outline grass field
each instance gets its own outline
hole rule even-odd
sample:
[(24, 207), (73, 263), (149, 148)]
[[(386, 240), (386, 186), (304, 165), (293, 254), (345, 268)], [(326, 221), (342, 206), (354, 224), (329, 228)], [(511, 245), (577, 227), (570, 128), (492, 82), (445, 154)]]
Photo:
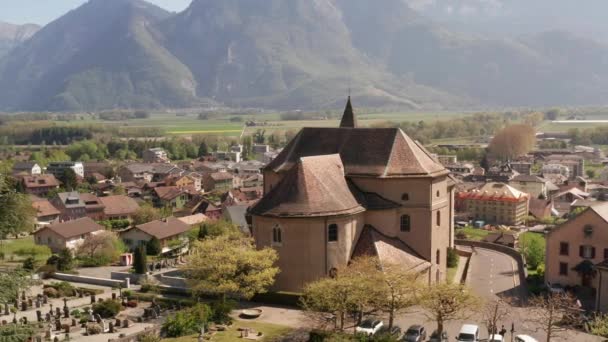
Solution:
[(482, 229), (470, 227), (465, 227), (467, 228), (460, 228), (456, 229), (456, 233), (460, 232), (464, 232), (469, 240), (480, 241), (488, 235), (492, 232)]
[[(279, 337), (283, 336), (289, 333), (292, 329), (284, 326), (266, 323), (242, 321), (237, 320), (228, 330), (219, 332), (210, 339), (211, 342), (229, 342), (243, 340), (240, 336), (239, 328), (249, 328), (253, 329), (257, 332), (263, 332), (264, 337), (256, 341), (272, 341)], [(176, 338), (171, 338), (163, 339), (164, 342), (198, 342), (198, 335), (192, 335)]]
[(5, 257), (5, 261), (17, 261), (25, 259), (28, 255), (17, 255), (21, 252), (26, 251), (33, 251), (38, 252), (34, 254), (36, 261), (46, 261), (51, 255), (50, 249), (48, 247), (35, 245), (34, 238), (31, 234), (30, 236), (23, 238), (18, 239), (2, 240), (0, 251), (4, 253)]

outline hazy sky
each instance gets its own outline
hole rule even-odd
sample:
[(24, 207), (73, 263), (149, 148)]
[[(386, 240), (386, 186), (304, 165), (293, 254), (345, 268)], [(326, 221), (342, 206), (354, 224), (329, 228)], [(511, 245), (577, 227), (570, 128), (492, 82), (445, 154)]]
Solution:
[[(2, 21), (16, 24), (33, 23), (44, 25), (86, 2), (88, 0), (0, 0), (0, 21)], [(180, 11), (186, 8), (190, 4), (191, 0), (147, 0), (170, 11)]]

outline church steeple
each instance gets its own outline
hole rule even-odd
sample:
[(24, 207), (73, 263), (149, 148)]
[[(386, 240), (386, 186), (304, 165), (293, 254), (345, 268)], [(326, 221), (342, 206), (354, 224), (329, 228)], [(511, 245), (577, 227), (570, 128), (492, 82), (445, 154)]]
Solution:
[(355, 128), (357, 127), (357, 123), (355, 115), (352, 107), (351, 100), (350, 96), (349, 95), (347, 102), (342, 119), (341, 118), (340, 128)]

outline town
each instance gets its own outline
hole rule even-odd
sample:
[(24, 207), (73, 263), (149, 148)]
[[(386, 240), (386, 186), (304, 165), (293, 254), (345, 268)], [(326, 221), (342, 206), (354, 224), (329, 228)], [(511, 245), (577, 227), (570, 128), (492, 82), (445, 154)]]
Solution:
[[(143, 148), (140, 158), (129, 160), (49, 161), (42, 164), (27, 149), (14, 152), (2, 165), (3, 260), (6, 271), (1, 274), (4, 321), (19, 325), (22, 334), (57, 340), (96, 336), (113, 341), (154, 339), (159, 333), (167, 338), (193, 335), (198, 339), (275, 338), (306, 341), (354, 334), (377, 340), (402, 338), (407, 341), (443, 340), (538, 341), (560, 338), (582, 341), (598, 341), (608, 320), (602, 313), (608, 310), (607, 236), (604, 231), (608, 218), (606, 157), (600, 149), (573, 144), (570, 137), (538, 133), (530, 126), (516, 123), (497, 131), (487, 142), (474, 145), (422, 145), (398, 128), (362, 128), (349, 98), (338, 127), (304, 127), (280, 148), (271, 146), (263, 139), (233, 144), (225, 151), (212, 150), (204, 140), (199, 146), (198, 158), (173, 162), (163, 147)], [(471, 155), (479, 159), (468, 159), (462, 150), (480, 149)], [(41, 322), (38, 328), (24, 323)]]

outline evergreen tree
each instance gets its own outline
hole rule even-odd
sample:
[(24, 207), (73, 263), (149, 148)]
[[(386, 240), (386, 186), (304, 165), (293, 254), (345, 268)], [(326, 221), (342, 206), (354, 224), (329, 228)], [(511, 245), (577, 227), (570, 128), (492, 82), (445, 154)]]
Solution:
[(160, 242), (156, 237), (152, 237), (152, 239), (146, 243), (146, 254), (156, 256), (160, 254), (162, 250)]
[(203, 224), (199, 229), (198, 238), (200, 240), (202, 240), (206, 238), (209, 234), (207, 224)]
[(207, 156), (209, 153), (209, 149), (207, 144), (206, 141), (203, 140), (200, 144), (198, 152), (198, 156), (201, 157)]
[(147, 258), (146, 251), (143, 246), (140, 246), (135, 249), (133, 266), (136, 274), (144, 274), (146, 273), (147, 265)]
[(59, 179), (62, 183), (64, 188), (68, 191), (73, 191), (77, 188), (78, 184), (77, 180), (77, 176), (74, 170), (70, 168), (67, 168), (63, 173)]

